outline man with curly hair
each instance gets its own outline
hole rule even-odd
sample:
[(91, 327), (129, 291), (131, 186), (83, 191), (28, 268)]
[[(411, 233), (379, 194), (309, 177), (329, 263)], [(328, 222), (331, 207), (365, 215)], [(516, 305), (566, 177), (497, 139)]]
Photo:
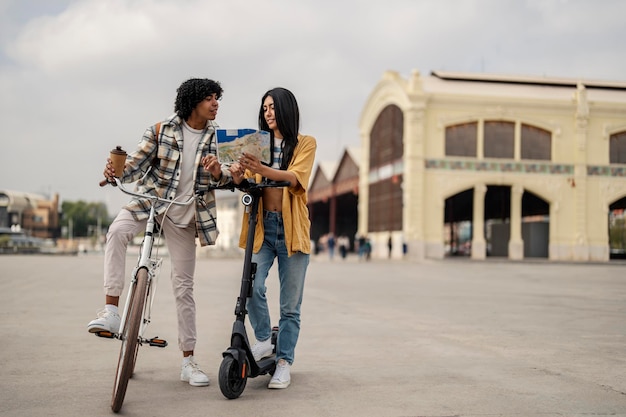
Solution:
[[(125, 163), (124, 172), (117, 175), (122, 182), (137, 182), (137, 192), (184, 202), (208, 185), (222, 185), (232, 180), (227, 168), (221, 166), (216, 157), (215, 120), (223, 90), (218, 81), (194, 78), (183, 82), (178, 89), (175, 101), (175, 114), (157, 124), (146, 129), (135, 151), (129, 154)], [(193, 356), (196, 342), (196, 313), (193, 290), (196, 254), (196, 235), (202, 246), (215, 244), (218, 234), (216, 222), (215, 192), (206, 192), (202, 200), (188, 206), (168, 205), (158, 205), (156, 209), (158, 221), (164, 233), (171, 261), (171, 280), (176, 304), (178, 324), (178, 344), (183, 356), (180, 379), (194, 386), (209, 386), (209, 378), (198, 366)], [(118, 311), (119, 298), (124, 288), (127, 244), (135, 235), (144, 230), (149, 212), (149, 202), (145, 199), (133, 198), (119, 213), (110, 226), (107, 234), (104, 258), (104, 282), (105, 306), (96, 319), (88, 323), (88, 331), (92, 333), (106, 331), (115, 333), (119, 332), (120, 318)], [(109, 158), (104, 169), (104, 176), (111, 182), (116, 174)]]

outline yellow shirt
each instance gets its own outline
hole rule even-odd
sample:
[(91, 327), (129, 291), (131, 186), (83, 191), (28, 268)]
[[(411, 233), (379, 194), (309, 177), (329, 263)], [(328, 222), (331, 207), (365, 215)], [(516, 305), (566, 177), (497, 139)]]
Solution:
[[(285, 233), (285, 242), (289, 257), (296, 252), (310, 254), (311, 249), (310, 236), (310, 223), (306, 193), (313, 167), (317, 145), (314, 137), (310, 136), (298, 135), (298, 143), (294, 150), (293, 156), (287, 170), (295, 174), (297, 183), (283, 190), (282, 207), (282, 216)], [(257, 224), (255, 232), (253, 252), (257, 253), (261, 248), (264, 238), (263, 215), (263, 201), (261, 197), (257, 220)], [(248, 229), (248, 222), (249, 214), (244, 212), (239, 244), (240, 248), (245, 248)], [(255, 181), (260, 182), (262, 177), (256, 174)]]

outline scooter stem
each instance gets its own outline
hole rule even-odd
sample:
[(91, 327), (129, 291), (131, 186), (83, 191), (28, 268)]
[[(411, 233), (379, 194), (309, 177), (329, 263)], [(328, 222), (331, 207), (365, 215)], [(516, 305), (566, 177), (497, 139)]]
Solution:
[(235, 314), (238, 320), (244, 321), (245, 316), (247, 299), (251, 294), (251, 290), (256, 269), (256, 263), (251, 262), (254, 245), (254, 238), (256, 227), (260, 198), (262, 190), (258, 188), (253, 188), (248, 190), (248, 194), (252, 197), (252, 201), (249, 207), (250, 209), (248, 221), (248, 228), (246, 244), (244, 255), (244, 266), (242, 274), (242, 283), (240, 293), (235, 310)]

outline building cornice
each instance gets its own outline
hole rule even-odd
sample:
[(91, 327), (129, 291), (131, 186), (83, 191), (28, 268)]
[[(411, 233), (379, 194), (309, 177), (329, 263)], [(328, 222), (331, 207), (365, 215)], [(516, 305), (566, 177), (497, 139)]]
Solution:
[(472, 73), (441, 71), (432, 71), (431, 75), (440, 79), (450, 81), (483, 82), (492, 83), (532, 85), (558, 87), (577, 87), (579, 83), (588, 88), (592, 88), (618, 90), (626, 90), (626, 82), (598, 80), (565, 78), (559, 77), (542, 77), (515, 75)]

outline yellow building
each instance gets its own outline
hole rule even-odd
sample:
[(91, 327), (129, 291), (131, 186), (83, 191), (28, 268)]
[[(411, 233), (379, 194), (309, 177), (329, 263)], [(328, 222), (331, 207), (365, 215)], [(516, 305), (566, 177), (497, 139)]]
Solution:
[[(611, 213), (626, 208), (626, 82), (619, 82), (441, 72), (423, 76), (415, 70), (407, 80), (394, 71), (388, 71), (374, 88), (364, 106), (360, 121), (361, 151), (358, 204), (358, 230), (373, 241), (373, 257), (387, 257), (390, 243), (392, 258), (402, 257), (405, 244), (407, 258), (438, 258), (466, 251), (473, 259), (484, 259), (488, 256), (503, 256), (513, 259), (544, 257), (551, 260), (606, 261), (610, 259), (609, 224)], [(459, 240), (464, 232), (467, 241)]]

